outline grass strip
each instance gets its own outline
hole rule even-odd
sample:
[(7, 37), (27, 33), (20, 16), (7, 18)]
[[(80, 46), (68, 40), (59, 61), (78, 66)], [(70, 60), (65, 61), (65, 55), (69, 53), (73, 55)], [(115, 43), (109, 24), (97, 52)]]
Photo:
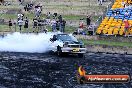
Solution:
[(83, 39), (79, 39), (83, 42), (84, 42), (85, 45), (101, 45), (114, 46), (127, 47), (131, 47), (132, 49), (132, 46), (131, 42), (117, 42), (104, 40), (91, 40)]

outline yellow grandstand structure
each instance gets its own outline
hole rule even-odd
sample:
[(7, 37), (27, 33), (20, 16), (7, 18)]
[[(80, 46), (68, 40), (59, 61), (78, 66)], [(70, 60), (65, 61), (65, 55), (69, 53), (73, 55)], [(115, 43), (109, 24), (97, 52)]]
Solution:
[[(125, 35), (123, 34), (131, 35), (132, 33), (132, 28), (129, 28), (126, 34), (124, 30), (125, 25), (123, 21), (125, 20), (123, 19), (127, 19), (130, 25), (132, 25), (132, 9), (131, 11), (132, 5), (131, 6), (132, 1), (130, 0), (116, 0), (112, 7), (107, 13), (106, 17), (103, 19), (101, 23), (97, 29), (96, 33), (99, 34), (115, 35)], [(115, 10), (120, 12), (120, 14), (116, 15), (113, 14), (113, 13)], [(126, 16), (124, 15), (126, 11), (129, 12), (129, 16)], [(122, 4), (123, 2), (128, 6), (124, 7)]]

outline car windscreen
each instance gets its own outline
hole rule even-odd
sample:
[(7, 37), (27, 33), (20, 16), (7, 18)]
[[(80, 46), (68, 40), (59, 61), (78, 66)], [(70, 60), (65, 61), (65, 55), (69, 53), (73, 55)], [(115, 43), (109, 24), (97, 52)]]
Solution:
[(73, 41), (78, 42), (76, 38), (73, 36), (71, 36), (67, 34), (58, 34), (57, 37), (58, 40), (65, 41)]

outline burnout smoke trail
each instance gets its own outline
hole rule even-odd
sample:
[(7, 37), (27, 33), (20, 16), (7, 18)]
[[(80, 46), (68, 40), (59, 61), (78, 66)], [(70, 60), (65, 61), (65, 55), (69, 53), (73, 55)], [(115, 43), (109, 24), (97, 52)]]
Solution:
[(21, 34), (17, 32), (16, 32), (12, 34), (9, 34), (3, 38), (0, 38), (0, 51), (9, 52), (22, 52), (37, 53), (43, 53), (47, 51), (48, 51), (48, 50), (50, 47), (50, 41), (49, 41), (52, 36), (52, 33), (46, 33), (48, 34), (43, 33), (35, 34)]

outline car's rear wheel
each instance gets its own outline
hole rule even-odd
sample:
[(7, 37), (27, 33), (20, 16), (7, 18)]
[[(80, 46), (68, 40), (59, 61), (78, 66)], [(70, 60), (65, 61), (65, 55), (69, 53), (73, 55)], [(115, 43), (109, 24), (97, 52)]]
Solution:
[(58, 56), (62, 56), (62, 51), (60, 46), (58, 44), (57, 49), (57, 54)]
[(84, 54), (78, 54), (78, 57), (83, 58), (84, 56)]

